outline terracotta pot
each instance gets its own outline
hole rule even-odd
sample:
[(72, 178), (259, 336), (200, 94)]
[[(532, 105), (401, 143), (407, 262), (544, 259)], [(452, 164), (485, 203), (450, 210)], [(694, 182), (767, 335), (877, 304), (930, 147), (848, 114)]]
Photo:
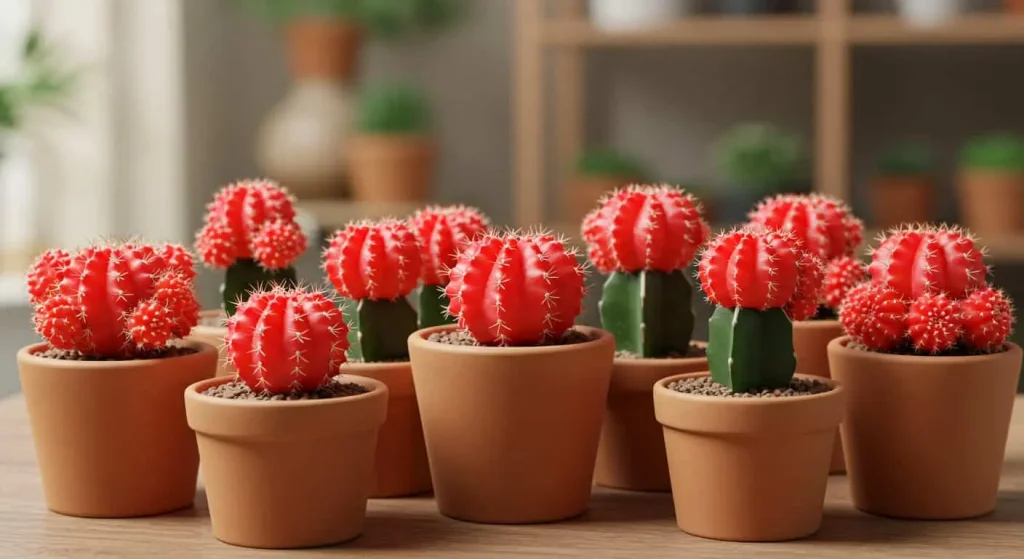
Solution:
[(832, 374), (849, 392), (849, 411), (841, 428), (854, 505), (865, 512), (892, 517), (919, 519), (959, 519), (979, 516), (994, 511), (1012, 410), (1020, 373), (1022, 349), (1011, 342), (1009, 351), (991, 355), (952, 357), (894, 355), (848, 348), (849, 336), (833, 340), (828, 348)]
[(354, 196), (359, 201), (385, 203), (423, 201), (427, 199), (434, 173), (436, 154), (433, 138), (425, 136), (377, 136), (361, 135), (353, 138), (348, 148), (349, 165)]
[(961, 221), (965, 227), (984, 237), (995, 237), (1011, 235), (1024, 228), (1024, 173), (1005, 173), (974, 170), (963, 170), (959, 176), (958, 185), (961, 208)]
[[(809, 320), (793, 322), (793, 344), (796, 357), (796, 374), (831, 378), (827, 348), (830, 341), (846, 333), (838, 320)], [(846, 470), (839, 430), (837, 428), (830, 469), (830, 474), (843, 474)]]
[(564, 200), (564, 218), (566, 223), (579, 224), (588, 213), (596, 208), (600, 199), (609, 192), (616, 188), (640, 181), (637, 177), (586, 176), (574, 175), (565, 183)]
[(284, 34), (288, 49), (288, 64), (293, 77), (300, 79), (309, 78), (328, 78), (348, 83), (357, 71), (362, 35), (360, 28), (352, 23), (343, 19), (309, 18), (294, 20), (285, 27)]
[(211, 387), (232, 381), (226, 377), (193, 384), (184, 393), (189, 426), (196, 432), (214, 537), (224, 542), (245, 547), (283, 549), (325, 546), (350, 540), (362, 533), (368, 497), (372, 487), (375, 448), (379, 429), (387, 413), (388, 389), (384, 384), (369, 378), (345, 375), (344, 380), (360, 384), (372, 390), (366, 394), (322, 400), (266, 401), (224, 399), (201, 394)]
[(842, 387), (834, 384), (833, 390), (817, 395), (777, 398), (728, 398), (683, 394), (666, 387), (675, 380), (708, 376), (707, 372), (674, 376), (659, 381), (654, 389), (654, 402), (657, 419), (663, 425), (677, 524), (685, 532), (706, 538), (734, 541), (780, 541), (806, 537), (816, 532), (820, 526), (835, 430), (843, 415), (846, 396)]
[(1024, 13), (1024, 0), (1004, 0), (1004, 3), (1006, 11), (1014, 13)]
[(595, 482), (603, 486), (621, 489), (643, 491), (671, 491), (662, 427), (655, 417), (652, 391), (657, 381), (670, 376), (707, 370), (707, 358), (679, 359), (615, 359), (607, 401), (595, 471)]
[(234, 375), (236, 372), (233, 366), (227, 363), (227, 355), (225, 341), (227, 330), (226, 326), (214, 326), (203, 324), (207, 320), (224, 317), (224, 312), (220, 310), (205, 310), (200, 312), (200, 323), (192, 329), (189, 339), (208, 344), (217, 349), (219, 355), (216, 376)]
[(398, 363), (346, 363), (341, 370), (344, 375), (353, 374), (377, 380), (385, 384), (389, 390), (387, 417), (379, 433), (375, 463), (376, 481), (371, 497), (393, 497), (413, 495), (431, 491), (430, 473), (410, 362)]
[(190, 384), (214, 376), (218, 354), (212, 346), (189, 340), (185, 345), (199, 350), (195, 354), (159, 359), (120, 361), (76, 361), (45, 358), (35, 355), (48, 347), (39, 343), (19, 350), (17, 360), (47, 507), (55, 512), (74, 516), (104, 518), (133, 517), (161, 514), (190, 506), (194, 499), (199, 461), (195, 440), (187, 425), (181, 393)]
[(442, 515), (474, 522), (502, 524), (538, 523), (566, 519), (581, 514), (587, 510), (614, 353), (614, 337), (602, 330), (578, 326), (578, 330), (598, 336), (594, 341), (568, 345), (535, 347), (476, 347), (451, 345), (427, 341), (431, 333), (456, 328), (444, 326), (416, 331), (408, 341), (437, 505)]
[(923, 223), (932, 221), (934, 206), (934, 180), (928, 176), (878, 176), (872, 180), (871, 189), (875, 227), (881, 229), (888, 229), (904, 223)]

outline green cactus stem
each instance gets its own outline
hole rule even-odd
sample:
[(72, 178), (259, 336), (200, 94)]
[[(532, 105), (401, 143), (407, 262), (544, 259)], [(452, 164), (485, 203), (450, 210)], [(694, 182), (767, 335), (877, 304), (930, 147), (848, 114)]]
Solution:
[(707, 353), (712, 379), (736, 392), (744, 392), (754, 389), (783, 389), (789, 387), (796, 367), (793, 345), (792, 322), (780, 307), (761, 310), (742, 308), (731, 309), (717, 306), (709, 322), (709, 341)]
[(447, 325), (456, 323), (455, 317), (450, 316), (447, 312), (449, 301), (444, 292), (444, 286), (434, 285), (421, 285), (418, 290), (419, 328), (427, 328), (436, 326)]
[(648, 358), (669, 357), (685, 357), (688, 353), (694, 326), (694, 314), (692, 310), (692, 287), (684, 270), (676, 270), (671, 272), (643, 271), (633, 273), (618, 271), (612, 272), (605, 284), (599, 307), (603, 327), (615, 336), (617, 349)]
[(356, 343), (350, 347), (350, 357), (368, 362), (405, 361), (409, 359), (407, 341), (408, 337), (417, 329), (417, 314), (404, 296), (394, 300), (359, 300), (355, 312), (356, 322), (353, 329), (357, 331)]
[(263, 267), (254, 259), (247, 258), (237, 260), (227, 268), (224, 282), (221, 286), (221, 292), (223, 300), (223, 307), (228, 317), (235, 314), (237, 304), (248, 299), (250, 292), (258, 288), (267, 288), (274, 284), (292, 288), (297, 284), (296, 273), (293, 267), (274, 270), (269, 270)]

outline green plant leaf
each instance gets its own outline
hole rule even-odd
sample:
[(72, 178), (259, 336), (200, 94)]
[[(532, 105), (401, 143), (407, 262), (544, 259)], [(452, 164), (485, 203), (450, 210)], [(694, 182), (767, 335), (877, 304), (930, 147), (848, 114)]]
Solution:
[(1001, 170), (1024, 171), (1024, 137), (1016, 134), (1004, 133), (992, 133), (973, 138), (965, 144), (961, 151), (959, 160), (961, 165), (966, 168)]
[(933, 164), (933, 154), (928, 145), (917, 141), (904, 141), (893, 146), (880, 157), (878, 163), (878, 172), (883, 175), (892, 176), (923, 175), (931, 172)]
[(358, 131), (369, 134), (423, 134), (429, 132), (432, 127), (429, 105), (424, 94), (417, 88), (407, 85), (378, 85), (366, 89), (361, 96), (356, 124)]
[(637, 159), (633, 157), (608, 148), (592, 148), (583, 152), (577, 160), (576, 167), (577, 174), (584, 176), (615, 177), (628, 177), (638, 181), (645, 181), (648, 175), (642, 163)]
[(772, 124), (766, 123), (743, 123), (729, 130), (715, 142), (717, 170), (725, 179), (735, 184), (768, 191), (789, 187), (801, 180), (804, 173), (805, 155), (803, 143), (798, 136), (786, 132)]

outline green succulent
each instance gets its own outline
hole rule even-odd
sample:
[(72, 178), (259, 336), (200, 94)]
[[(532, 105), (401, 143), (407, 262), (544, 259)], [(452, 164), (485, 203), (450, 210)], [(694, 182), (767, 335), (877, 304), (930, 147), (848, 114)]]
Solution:
[(906, 141), (895, 145), (881, 155), (878, 161), (878, 173), (887, 176), (914, 176), (928, 174), (933, 168), (933, 152), (926, 144), (915, 141)]
[(724, 178), (732, 183), (770, 192), (789, 187), (802, 178), (805, 154), (803, 145), (798, 136), (786, 132), (772, 124), (764, 123), (743, 123), (729, 130), (715, 143), (717, 169)]
[(976, 137), (967, 142), (961, 150), (959, 160), (962, 167), (978, 169), (997, 170), (1024, 171), (1024, 136), (1006, 133), (993, 133)]
[(20, 74), (8, 82), (0, 83), (0, 132), (16, 129), (20, 126), (24, 111), (33, 106), (54, 106), (64, 100), (72, 84), (74, 77), (73, 73), (60, 69), (56, 63), (54, 54), (39, 30), (32, 30), (27, 36), (22, 48), (22, 66)]
[(577, 160), (576, 167), (576, 173), (581, 176), (602, 177), (628, 177), (642, 182), (648, 175), (640, 161), (633, 157), (621, 153), (609, 148), (592, 148), (584, 151)]
[(360, 132), (368, 134), (421, 134), (429, 132), (432, 126), (429, 104), (425, 96), (419, 89), (405, 85), (379, 85), (366, 89), (361, 95), (356, 120), (356, 127)]
[(356, 21), (377, 36), (389, 38), (417, 31), (431, 31), (445, 28), (460, 18), (466, 7), (465, 0), (235, 0), (241, 7), (255, 16), (279, 25), (301, 17), (318, 17), (346, 19)]

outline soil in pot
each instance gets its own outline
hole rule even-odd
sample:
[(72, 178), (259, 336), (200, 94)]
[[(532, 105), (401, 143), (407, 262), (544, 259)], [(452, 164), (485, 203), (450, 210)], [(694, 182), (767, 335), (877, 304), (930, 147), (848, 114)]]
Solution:
[(216, 377), (236, 374), (234, 368), (227, 361), (227, 353), (224, 341), (227, 331), (225, 314), (219, 310), (200, 311), (199, 322), (192, 330), (188, 338), (200, 342), (214, 346), (218, 351), (218, 361)]
[(982, 236), (991, 237), (1011, 235), (1020, 230), (1024, 225), (1024, 173), (975, 170), (966, 170), (961, 173), (958, 182), (963, 226)]
[(385, 136), (361, 135), (353, 138), (348, 148), (352, 189), (356, 199), (365, 202), (415, 202), (427, 199), (434, 174), (436, 154), (433, 139), (426, 136), (405, 135)]
[[(832, 339), (842, 336), (844, 332), (842, 325), (837, 320), (831, 319), (824, 320), (793, 321), (793, 346), (796, 357), (796, 374), (831, 378), (827, 348)], [(846, 470), (839, 430), (837, 430), (830, 470), (831, 474), (843, 474)]]
[(194, 499), (199, 460), (195, 439), (187, 426), (181, 394), (189, 384), (214, 376), (218, 352), (211, 346), (191, 340), (161, 353), (130, 360), (87, 360), (76, 354), (47, 351), (45, 343), (23, 348), (17, 355), (21, 383), (27, 408), (47, 506), (57, 513), (75, 516), (105, 518), (155, 515), (191, 506)]
[(711, 380), (707, 372), (675, 376), (659, 381), (653, 390), (656, 418), (663, 425), (677, 524), (685, 532), (706, 538), (735, 541), (776, 541), (800, 538), (815, 533), (820, 525), (834, 435), (844, 411), (845, 391), (832, 380), (799, 375), (794, 377), (789, 389), (735, 393)]
[(848, 414), (841, 428), (853, 500), (856, 508), (872, 514), (913, 519), (958, 519), (980, 516), (995, 509), (1011, 414), (1020, 372), (1022, 353), (1017, 344), (1007, 344), (1007, 350), (996, 354), (943, 357), (888, 354), (854, 348), (847, 336), (832, 341), (828, 348), (832, 374), (849, 392)]
[(188, 420), (198, 443), (214, 535), (223, 542), (248, 547), (275, 549), (326, 546), (350, 540), (362, 533), (368, 496), (372, 488), (374, 460), (378, 432), (387, 412), (388, 388), (376, 380), (345, 374), (313, 393), (288, 394), (272, 397), (253, 393), (246, 385), (224, 377), (194, 384), (184, 391)]
[(691, 352), (686, 357), (641, 359), (627, 352), (616, 352), (599, 447), (594, 480), (599, 485), (620, 489), (642, 491), (667, 491), (671, 489), (662, 429), (655, 417), (651, 393), (658, 380), (683, 373), (708, 370), (704, 343), (691, 345)]
[(879, 176), (873, 180), (871, 187), (875, 228), (888, 229), (903, 223), (923, 223), (931, 221), (934, 205), (934, 185), (932, 179), (926, 176)]
[(541, 346), (507, 347), (478, 346), (470, 335), (450, 325), (417, 331), (409, 339), (409, 348), (437, 503), (441, 514), (466, 521), (501, 524), (538, 523), (566, 519), (584, 513), (588, 505), (614, 353), (614, 339), (602, 330), (578, 326), (559, 342)]

